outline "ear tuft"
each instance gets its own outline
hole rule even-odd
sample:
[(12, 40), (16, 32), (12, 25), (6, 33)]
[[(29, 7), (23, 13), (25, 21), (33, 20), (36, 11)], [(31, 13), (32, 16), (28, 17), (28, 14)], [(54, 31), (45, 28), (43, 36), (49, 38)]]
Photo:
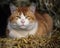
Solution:
[(36, 5), (33, 3), (32, 3), (29, 8), (29, 10), (33, 12), (34, 13), (36, 9)]
[(16, 6), (11, 3), (10, 6), (10, 10), (12, 14), (17, 8)]

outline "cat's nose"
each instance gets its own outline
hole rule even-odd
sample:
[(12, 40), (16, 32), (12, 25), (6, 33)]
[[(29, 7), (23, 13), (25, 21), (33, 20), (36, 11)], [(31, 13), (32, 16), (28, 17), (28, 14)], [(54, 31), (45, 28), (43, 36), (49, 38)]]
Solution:
[(23, 20), (21, 20), (21, 23), (25, 23), (25, 21)]

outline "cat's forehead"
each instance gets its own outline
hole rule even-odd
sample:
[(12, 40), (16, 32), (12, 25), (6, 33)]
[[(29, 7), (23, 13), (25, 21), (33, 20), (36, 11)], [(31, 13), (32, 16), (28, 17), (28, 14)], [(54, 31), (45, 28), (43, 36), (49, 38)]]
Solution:
[(26, 13), (28, 11), (28, 7), (20, 7), (18, 8), (18, 12), (22, 13), (20, 12)]
[(23, 12), (22, 12), (20, 16), (23, 17), (25, 16)]
[(23, 16), (21, 17), (26, 16), (24, 17), (28, 16), (33, 17), (34, 15), (29, 9), (28, 7), (19, 7), (17, 11), (19, 12), (15, 13), (19, 15), (17, 16)]

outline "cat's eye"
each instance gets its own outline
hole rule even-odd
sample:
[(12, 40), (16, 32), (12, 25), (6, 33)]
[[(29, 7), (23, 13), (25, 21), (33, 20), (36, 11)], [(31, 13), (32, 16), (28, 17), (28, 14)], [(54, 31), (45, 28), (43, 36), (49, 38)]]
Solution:
[(20, 16), (16, 16), (18, 18), (22, 18)]
[(26, 16), (26, 18), (31, 18), (28, 16)]

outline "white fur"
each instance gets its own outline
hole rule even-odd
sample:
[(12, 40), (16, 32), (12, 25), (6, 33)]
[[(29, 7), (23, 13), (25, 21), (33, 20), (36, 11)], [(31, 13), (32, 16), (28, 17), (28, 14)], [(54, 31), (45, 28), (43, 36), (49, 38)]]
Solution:
[(23, 30), (19, 29), (21, 30), (16, 30), (11, 27), (9, 22), (8, 24), (8, 28), (10, 32), (9, 31), (9, 36), (12, 38), (16, 38), (27, 37), (29, 35), (34, 35), (36, 32), (38, 27), (38, 23), (36, 22), (35, 22), (32, 27), (34, 27), (30, 30)]
[[(16, 38), (27, 37), (29, 35), (34, 35), (36, 33), (38, 26), (38, 25), (37, 21), (36, 21), (32, 23), (28, 20), (29, 19), (25, 17), (23, 13), (20, 15), (20, 19), (19, 17), (15, 23), (12, 23), (8, 21), (8, 28), (10, 32), (9, 31), (9, 36), (12, 38)], [(24, 26), (20, 26), (22, 25), (21, 21), (24, 20), (25, 22), (24, 21)]]
[[(29, 20), (25, 17), (23, 13), (21, 13), (20, 17), (22, 17), (18, 19), (17, 22), (17, 24), (21, 27), (19, 28), (24, 28), (29, 25)], [(23, 25), (22, 27), (23, 23), (21, 21), (24, 21), (24, 27)]]

